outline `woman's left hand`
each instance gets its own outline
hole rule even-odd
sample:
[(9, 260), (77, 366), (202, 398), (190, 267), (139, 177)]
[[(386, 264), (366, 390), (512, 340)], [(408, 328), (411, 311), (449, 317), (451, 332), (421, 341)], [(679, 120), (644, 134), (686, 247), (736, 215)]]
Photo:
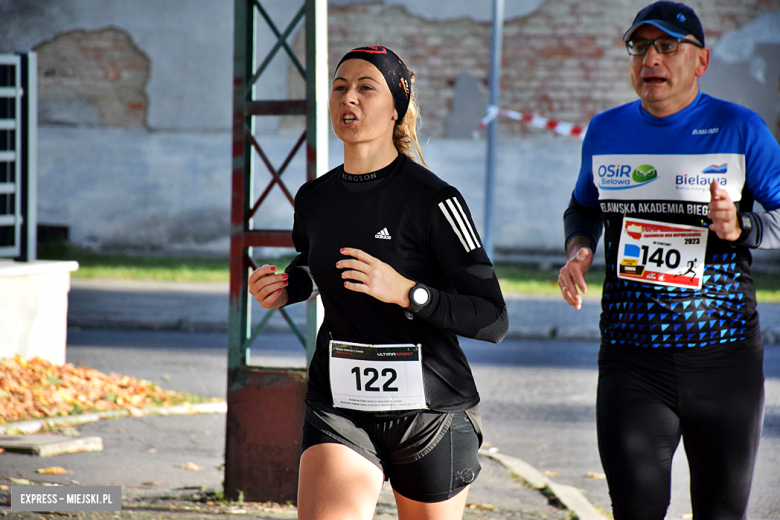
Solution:
[(365, 293), (385, 303), (396, 304), (404, 308), (408, 307), (410, 303), (408, 293), (416, 283), (405, 278), (389, 265), (370, 255), (361, 250), (353, 248), (343, 248), (339, 251), (346, 256), (354, 257), (337, 262), (336, 267), (344, 270), (341, 275), (345, 280), (344, 287), (351, 291)]

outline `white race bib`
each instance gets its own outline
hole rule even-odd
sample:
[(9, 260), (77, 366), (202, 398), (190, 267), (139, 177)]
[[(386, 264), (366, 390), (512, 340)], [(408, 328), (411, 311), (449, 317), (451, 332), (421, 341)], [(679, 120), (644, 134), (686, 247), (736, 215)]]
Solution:
[(382, 345), (373, 345), (334, 341), (329, 342), (330, 360), (330, 381), (334, 407), (368, 411), (387, 411), (425, 409), (426, 405), (422, 371), (421, 346), (412, 344)]
[(619, 278), (652, 284), (697, 289), (701, 289), (708, 232), (708, 228), (666, 223), (628, 217), (624, 217), (618, 253), (617, 264)]

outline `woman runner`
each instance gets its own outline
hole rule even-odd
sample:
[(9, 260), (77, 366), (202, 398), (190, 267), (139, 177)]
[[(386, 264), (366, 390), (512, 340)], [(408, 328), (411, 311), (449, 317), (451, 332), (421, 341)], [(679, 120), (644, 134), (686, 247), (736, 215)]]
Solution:
[(281, 275), (273, 265), (265, 265), (250, 274), (250, 292), (265, 309), (276, 309), (320, 294), (325, 311), (309, 373), (298, 490), (299, 519), (372, 519), (383, 480), (391, 481), (400, 519), (461, 519), (469, 486), (481, 471), (477, 455), (481, 440), (477, 388), (456, 335), (494, 342), (502, 341), (508, 328), (506, 307), (492, 265), (483, 248), (462, 195), (426, 168), (416, 136), (418, 109), (413, 94), (414, 75), (394, 52), (382, 46), (357, 48), (342, 57), (334, 76), (329, 104), (332, 127), (344, 146), (344, 164), (301, 187), (296, 196), (293, 239), (298, 255)]

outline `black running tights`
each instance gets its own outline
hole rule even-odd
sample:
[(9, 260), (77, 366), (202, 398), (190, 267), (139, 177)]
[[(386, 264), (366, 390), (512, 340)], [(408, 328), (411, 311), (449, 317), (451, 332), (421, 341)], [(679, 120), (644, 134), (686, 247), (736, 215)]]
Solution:
[(597, 421), (600, 455), (608, 482), (615, 520), (663, 520), (670, 501), (672, 457), (682, 437), (689, 462), (693, 516), (696, 520), (745, 520), (754, 463), (762, 426), (764, 394), (763, 351), (761, 345), (731, 344), (694, 350), (658, 351), (629, 347), (602, 346), (599, 356), (599, 377), (597, 401)]

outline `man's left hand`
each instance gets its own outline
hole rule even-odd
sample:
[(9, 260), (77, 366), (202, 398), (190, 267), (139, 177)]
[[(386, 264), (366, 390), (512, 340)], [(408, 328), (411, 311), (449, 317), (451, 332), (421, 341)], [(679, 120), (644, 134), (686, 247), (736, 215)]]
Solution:
[(708, 228), (717, 234), (719, 238), (729, 241), (734, 241), (738, 239), (742, 231), (737, 218), (737, 210), (727, 191), (720, 188), (717, 181), (713, 180), (710, 185), (711, 200), (708, 205), (709, 212), (708, 217), (713, 223)]

